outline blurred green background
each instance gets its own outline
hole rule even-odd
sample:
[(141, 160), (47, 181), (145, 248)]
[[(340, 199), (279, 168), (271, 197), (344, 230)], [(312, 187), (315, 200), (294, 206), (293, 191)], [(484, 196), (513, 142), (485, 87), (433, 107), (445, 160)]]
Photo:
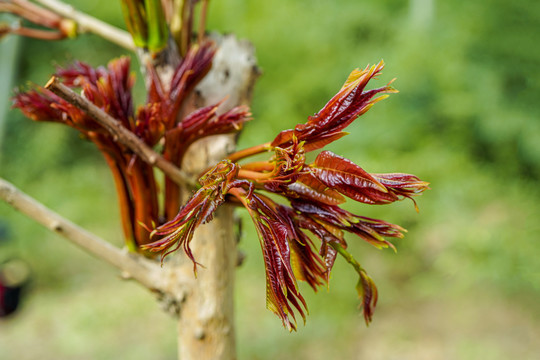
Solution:
[[(350, 236), (350, 248), (377, 283), (381, 297), (372, 325), (367, 329), (357, 308), (354, 271), (339, 261), (328, 290), (314, 294), (304, 287), (311, 314), (297, 333), (289, 334), (265, 307), (264, 270), (259, 245), (249, 219), (244, 220), (246, 230), (240, 245), (248, 257), (237, 273), (237, 322), (239, 358), (247, 359), (537, 359), (540, 352), (540, 238), (540, 104), (540, 49), (540, 2), (532, 0), (510, 1), (364, 0), (315, 0), (263, 1), (229, 0), (211, 2), (209, 28), (236, 34), (253, 42), (264, 74), (257, 83), (253, 104), (254, 121), (247, 126), (240, 140), (240, 147), (258, 144), (314, 114), (335, 93), (351, 70), (384, 59), (387, 65), (381, 78), (370, 86), (380, 86), (395, 77), (399, 93), (378, 104), (349, 128), (350, 135), (331, 146), (331, 150), (353, 160), (370, 172), (410, 172), (431, 183), (432, 189), (418, 199), (419, 215), (410, 202), (374, 207), (351, 204), (350, 210), (403, 225), (410, 233), (397, 243), (398, 253), (379, 251)], [(175, 322), (159, 310), (151, 295), (137, 285), (119, 280), (115, 271), (2, 204), (0, 208), (0, 260), (20, 256), (32, 267), (33, 279), (18, 315), (0, 322), (1, 359), (175, 359)], [(8, 111), (0, 119), (0, 175), (66, 217), (121, 246), (121, 235), (112, 180), (100, 155), (71, 129), (53, 124), (39, 124), (23, 118), (18, 111)], [(78, 40), (51, 42), (9, 38), (1, 42), (2, 100), (8, 97), (12, 88), (30, 81), (43, 85), (55, 67), (79, 59), (99, 66), (124, 51), (90, 34)], [(71, 4), (118, 26), (123, 26), (118, 1), (70, 1)], [(139, 79), (139, 104), (144, 98)]]

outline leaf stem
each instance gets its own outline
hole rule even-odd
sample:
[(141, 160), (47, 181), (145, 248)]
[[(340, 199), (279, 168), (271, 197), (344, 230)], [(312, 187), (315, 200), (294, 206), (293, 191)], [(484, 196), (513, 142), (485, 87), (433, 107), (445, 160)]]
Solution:
[(242, 159), (265, 152), (269, 151), (272, 149), (271, 142), (267, 142), (262, 144), (241, 150), (231, 154), (226, 158), (233, 162), (236, 162)]
[(241, 168), (238, 173), (238, 177), (243, 179), (258, 180), (266, 180), (270, 178), (275, 175), (273, 172), (263, 172), (247, 170)]
[(274, 170), (274, 165), (268, 161), (259, 161), (257, 162), (252, 162), (245, 164), (241, 165), (242, 169), (246, 170), (259, 171), (270, 171)]
[(348, 263), (352, 265), (355, 270), (358, 274), (365, 271), (357, 260), (344, 248), (339, 244), (335, 242), (329, 242), (329, 245), (337, 251)]

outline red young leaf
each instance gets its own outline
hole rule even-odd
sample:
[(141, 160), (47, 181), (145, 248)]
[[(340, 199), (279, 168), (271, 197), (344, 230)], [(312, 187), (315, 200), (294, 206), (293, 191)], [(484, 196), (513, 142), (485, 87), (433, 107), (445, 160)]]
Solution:
[[(310, 218), (321, 226), (331, 227), (352, 233), (358, 236), (374, 246), (378, 248), (395, 247), (383, 237), (389, 237), (402, 238), (405, 230), (401, 227), (384, 221), (356, 215), (342, 209), (337, 206), (314, 202), (294, 200), (290, 202), (294, 210), (306, 217)], [(323, 241), (326, 241), (319, 234), (315, 234)]]
[(281, 318), (284, 325), (290, 330), (296, 329), (296, 320), (293, 308), (295, 308), (305, 320), (306, 303), (298, 289), (291, 265), (289, 241), (294, 240), (293, 236), (294, 232), (290, 227), (288, 221), (277, 211), (277, 205), (267, 198), (253, 194), (249, 203), (249, 211), (258, 232), (265, 261), (267, 278), (267, 307)]
[(299, 279), (306, 280), (314, 289), (323, 282), (324, 270), (320, 261), (311, 249), (311, 242), (299, 229), (291, 217), (294, 213), (291, 209), (279, 205), (263, 195), (236, 188), (229, 192), (240, 200), (248, 210), (256, 227), (263, 252), (266, 271), (267, 291), (267, 308), (274, 312), (282, 321), (284, 326), (291, 330), (296, 330), (296, 321), (295, 310), (305, 319), (307, 308), (305, 301), (298, 288), (296, 275)]
[(24, 115), (35, 121), (45, 121), (62, 122), (62, 112), (58, 108), (50, 105), (62, 102), (66, 103), (65, 101), (50, 91), (46, 89), (37, 86), (30, 90), (25, 92), (17, 92), (13, 98), (13, 107), (18, 108), (22, 111)]
[(356, 287), (359, 296), (362, 300), (362, 307), (366, 324), (369, 324), (372, 320), (374, 310), (377, 304), (378, 298), (378, 291), (373, 280), (372, 280), (363, 269), (359, 272), (360, 278)]
[(299, 176), (296, 182), (293, 183), (288, 186), (289, 193), (285, 194), (289, 197), (293, 198), (297, 197), (320, 202), (331, 205), (337, 205), (345, 202), (345, 198), (337, 191), (328, 187), (314, 176), (312, 173), (304, 173)]
[(130, 73), (130, 59), (127, 57), (123, 57), (110, 61), (106, 69), (102, 67), (95, 69), (84, 63), (80, 62), (76, 62), (71, 68), (57, 70), (57, 76), (63, 79), (64, 83), (68, 86), (73, 87), (81, 87), (86, 98), (118, 120), (126, 127), (132, 130), (134, 129), (133, 102), (131, 92), (134, 82), (134, 75)]
[(419, 195), (425, 190), (429, 189), (429, 183), (421, 180), (415, 175), (400, 173), (391, 173), (387, 174), (372, 174), (376, 179), (388, 189), (390, 193), (413, 200), (416, 208), (418, 210), (413, 198), (411, 197)]
[(143, 139), (146, 144), (153, 146), (157, 144), (163, 136), (165, 131), (165, 127), (161, 117), (161, 103), (149, 103), (144, 106), (141, 106), (138, 110), (136, 119), (134, 132), (139, 138)]
[(181, 165), (183, 156), (188, 147), (195, 141), (204, 137), (209, 136), (230, 133), (240, 130), (243, 124), (251, 119), (251, 114), (247, 106), (238, 106), (220, 115), (217, 115), (218, 104), (198, 109), (185, 118), (175, 127), (165, 132), (165, 137), (164, 156), (170, 161), (177, 165)]
[(296, 215), (291, 207), (279, 206), (278, 211), (288, 223), (288, 225), (291, 230), (292, 237), (289, 242), (291, 253), (291, 265), (296, 279), (305, 281), (316, 291), (318, 286), (321, 286), (327, 279), (324, 264), (321, 259), (313, 250), (314, 245), (309, 237), (302, 232), (296, 221)]
[(317, 157), (314, 163), (310, 165), (311, 174), (328, 187), (337, 190), (342, 194), (356, 201), (374, 204), (390, 202), (388, 200), (398, 200), (393, 194), (388, 194), (388, 190), (375, 178), (353, 162), (329, 151), (323, 151)]
[(348, 134), (347, 132), (342, 131), (340, 132), (334, 132), (318, 136), (317, 138), (311, 141), (307, 142), (304, 147), (306, 152), (309, 152), (320, 149), (329, 144), (339, 139)]
[(63, 123), (71, 127), (75, 128), (84, 133), (91, 130), (99, 130), (101, 127), (93, 119), (89, 117), (81, 110), (72, 105), (48, 90), (41, 87), (36, 86), (32, 89), (25, 92), (20, 92), (15, 95), (13, 99), (13, 107), (18, 108), (28, 117), (36, 121), (47, 121)]
[(295, 182), (303, 173), (305, 162), (305, 152), (303, 148), (303, 143), (299, 142), (294, 137), (290, 146), (286, 148), (276, 147), (274, 149), (275, 154), (270, 161), (274, 166), (272, 172), (268, 173), (266, 177), (259, 181), (264, 183), (265, 189), (274, 192), (279, 193), (288, 191), (287, 186)]
[(206, 136), (230, 133), (238, 131), (242, 128), (243, 123), (251, 119), (251, 114), (247, 106), (238, 106), (218, 116), (217, 111), (220, 103), (213, 105), (202, 108), (195, 111), (182, 120), (179, 126), (183, 133), (182, 137), (186, 142), (191, 143), (196, 140)]
[(182, 208), (178, 214), (172, 221), (157, 227), (152, 232), (151, 236), (158, 235), (164, 237), (152, 243), (142, 246), (142, 248), (153, 252), (162, 252), (162, 261), (166, 256), (182, 247), (186, 254), (194, 263), (195, 269), (196, 263), (190, 248), (189, 244), (197, 227), (212, 220), (213, 214), (219, 205), (225, 201), (225, 196), (230, 186), (234, 185), (234, 180), (236, 177), (238, 170), (236, 165), (226, 161), (219, 163), (199, 180), (202, 186), (187, 202)]
[(187, 96), (211, 68), (212, 60), (216, 50), (215, 44), (210, 41), (206, 41), (202, 44), (192, 46), (176, 69), (169, 84), (163, 85), (156, 70), (151, 67), (147, 68), (150, 78), (150, 83), (147, 103), (163, 103), (163, 109), (162, 117), (167, 129), (171, 129), (176, 126), (180, 108)]
[(341, 131), (359, 116), (363, 114), (377, 102), (387, 97), (389, 95), (384, 95), (374, 99), (374, 96), (380, 93), (392, 93), (397, 91), (388, 85), (383, 87), (367, 91), (364, 90), (368, 82), (373, 78), (380, 73), (384, 66), (382, 61), (378, 64), (370, 67), (366, 67), (363, 71), (357, 69), (352, 72), (343, 86), (337, 94), (315, 115), (309, 117), (307, 123), (298, 125), (292, 130), (286, 130), (281, 132), (272, 142), (272, 146), (287, 146), (292, 139), (293, 135), (302, 141), (306, 142), (305, 147), (306, 151), (312, 151), (321, 148), (347, 134)]
[(309, 231), (319, 239), (321, 243), (319, 254), (324, 261), (325, 271), (324, 276), (327, 283), (329, 282), (330, 274), (337, 256), (337, 252), (330, 244), (335, 244), (346, 249), (347, 245), (343, 237), (343, 231), (342, 231), (336, 227), (326, 223), (319, 222), (312, 218), (301, 213), (295, 215), (295, 221), (298, 227)]

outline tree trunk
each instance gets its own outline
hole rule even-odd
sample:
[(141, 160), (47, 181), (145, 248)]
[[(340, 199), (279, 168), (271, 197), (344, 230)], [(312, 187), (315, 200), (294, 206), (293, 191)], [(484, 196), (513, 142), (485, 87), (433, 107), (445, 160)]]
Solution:
[[(177, 271), (183, 274), (191, 271), (193, 280), (186, 293), (180, 296), (178, 329), (179, 358), (183, 360), (195, 360), (216, 359), (227, 360), (236, 359), (234, 319), (234, 274), (237, 261), (236, 238), (233, 229), (233, 209), (226, 205), (218, 209), (211, 222), (200, 227), (196, 232), (191, 244), (195, 258), (202, 266), (197, 266), (197, 279), (193, 273), (193, 263), (182, 254), (178, 254), (171, 262), (177, 264)], [(195, 108), (216, 103), (226, 98), (218, 112), (224, 112), (235, 106), (249, 103), (254, 82), (258, 74), (254, 52), (250, 43), (238, 40), (233, 36), (212, 35), (219, 49), (215, 56), (212, 69), (196, 89), (192, 102)], [(184, 159), (183, 170), (197, 176), (203, 171), (223, 159), (235, 149), (236, 135), (220, 135), (201, 140), (190, 147)], [(189, 195), (185, 194), (184, 199)]]
[[(233, 235), (232, 224), (232, 208), (228, 206), (218, 210), (213, 221), (201, 227), (197, 232), (192, 245), (196, 260), (203, 265), (198, 267), (197, 276), (190, 285), (184, 301), (181, 305), (178, 323), (178, 347), (179, 359), (185, 360), (206, 359), (236, 359), (234, 319), (233, 309), (234, 287), (234, 273), (237, 260), (236, 249), (236, 241)], [(187, 265), (192, 271), (192, 264), (188, 263)]]

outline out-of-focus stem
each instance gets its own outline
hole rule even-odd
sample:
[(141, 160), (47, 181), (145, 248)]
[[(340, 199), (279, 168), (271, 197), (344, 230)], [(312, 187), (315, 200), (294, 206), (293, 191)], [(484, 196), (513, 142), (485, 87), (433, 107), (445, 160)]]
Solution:
[(206, 22), (208, 7), (208, 0), (203, 0), (202, 2), (201, 9), (201, 13), (199, 22), (198, 39), (198, 43), (201, 44), (204, 38), (205, 33), (206, 29)]
[(129, 253), (112, 245), (108, 242), (91, 233), (59, 215), (31, 197), (27, 195), (5, 180), (0, 177), (0, 200), (4, 201), (9, 205), (48, 229), (62, 236), (85, 251), (119, 269), (122, 273), (122, 278), (135, 280), (155, 294), (167, 304), (181, 304), (193, 282), (193, 272), (187, 271), (182, 273), (162, 268), (158, 262), (148, 259), (141, 255)]
[(76, 10), (72, 6), (57, 0), (35, 0), (56, 13), (77, 23), (78, 31), (80, 33), (84, 33), (88, 32), (93, 33), (126, 49), (134, 51), (135, 47), (133, 40), (128, 32), (124, 31), (98, 19)]
[(8, 12), (26, 19), (31, 22), (52, 28), (56, 27), (62, 20), (62, 17), (51, 11), (38, 6), (31, 2), (26, 0), (10, 0), (12, 2), (0, 3), (0, 12)]
[(169, 32), (166, 21), (161, 1), (159, 0), (145, 0), (146, 16), (146, 23), (148, 30), (148, 47), (151, 52), (156, 52), (162, 50), (167, 44), (169, 36)]
[(111, 148), (104, 148), (99, 140), (92, 140), (101, 151), (112, 173), (118, 199), (120, 210), (121, 221), (127, 248), (132, 252), (136, 252), (138, 247), (134, 237), (133, 226), (134, 228), (134, 218), (131, 198), (126, 178), (124, 177), (125, 172), (120, 169), (126, 165), (118, 163), (124, 161), (117, 156), (110, 155)]
[(39, 39), (44, 40), (60, 40), (66, 38), (66, 35), (58, 31), (51, 31), (38, 29), (34, 29), (25, 27), (6, 27), (5, 30), (10, 33), (27, 37)]
[(165, 176), (165, 198), (167, 199), (165, 203), (164, 214), (166, 222), (171, 221), (176, 216), (179, 211), (181, 203), (182, 197), (182, 193), (178, 184), (173, 181), (169, 178)]
[(64, 237), (73, 243), (86, 251), (125, 272), (127, 276), (136, 280), (144, 286), (150, 289), (157, 289), (161, 286), (156, 280), (156, 275), (159, 270), (159, 265), (140, 256), (136, 257), (112, 245), (104, 240), (71, 222), (58, 214), (47, 208), (42, 204), (19, 190), (15, 186), (0, 177), (0, 199), (4, 201), (12, 207), (36, 221), (50, 230)]
[(183, 0), (181, 6), (181, 11), (178, 13), (181, 18), (181, 24), (177, 42), (179, 43), (180, 55), (184, 57), (190, 47), (192, 31), (193, 11), (193, 2), (189, 0)]
[(156, 188), (153, 174), (150, 167), (144, 163), (137, 157), (134, 163), (126, 169), (133, 193), (134, 209), (134, 232), (136, 241), (139, 246), (149, 243), (150, 232), (148, 230), (158, 223), (158, 208)]
[(140, 48), (145, 47), (148, 35), (148, 31), (143, 13), (144, 9), (142, 5), (139, 1), (129, 0), (122, 0), (121, 3), (122, 11), (124, 15), (124, 19), (128, 30), (132, 37), (135, 46)]

